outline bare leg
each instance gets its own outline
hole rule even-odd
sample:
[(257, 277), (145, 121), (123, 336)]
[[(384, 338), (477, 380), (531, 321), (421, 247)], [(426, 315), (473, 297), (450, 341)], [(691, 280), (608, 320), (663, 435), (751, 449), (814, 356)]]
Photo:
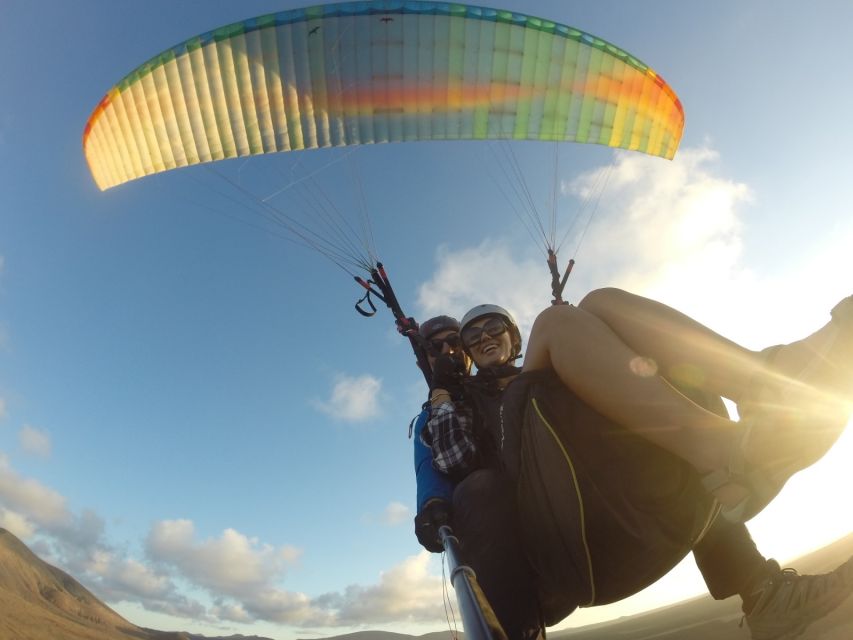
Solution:
[(579, 307), (598, 317), (626, 343), (644, 355), (653, 357), (659, 366), (660, 374), (672, 381), (685, 381), (736, 401), (761, 368), (761, 360), (758, 354), (744, 348), (712, 331), (689, 317), (661, 303), (617, 289), (610, 288), (593, 291), (580, 302)]
[(566, 305), (552, 307), (541, 313), (534, 324), (523, 367), (525, 371), (552, 368), (564, 383), (589, 405), (607, 417), (688, 461), (701, 472), (726, 466), (737, 428), (736, 424), (701, 408), (677, 391), (658, 374), (652, 362), (635, 352), (600, 319), (582, 309)]
[[(627, 345), (644, 356), (653, 358), (662, 376), (675, 382), (686, 382), (739, 402), (760, 403), (761, 399), (751, 396), (758, 390), (771, 390), (770, 395), (786, 393), (788, 404), (800, 406), (807, 404), (815, 405), (826, 402), (826, 388), (843, 387), (847, 379), (829, 367), (824, 367), (817, 373), (808, 377), (808, 385), (795, 379), (832, 338), (834, 328), (828, 325), (806, 338), (780, 349), (772, 358), (765, 358), (759, 353), (748, 350), (716, 333), (687, 316), (661, 303), (614, 288), (591, 291), (578, 306), (601, 319)], [(839, 354), (846, 363), (849, 349), (847, 354)]]

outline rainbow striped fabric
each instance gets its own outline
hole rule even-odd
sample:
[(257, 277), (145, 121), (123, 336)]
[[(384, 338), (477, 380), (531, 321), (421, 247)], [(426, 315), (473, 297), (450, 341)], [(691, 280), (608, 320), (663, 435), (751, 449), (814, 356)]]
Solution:
[(346, 145), (426, 140), (523, 139), (596, 143), (672, 158), (680, 141), (685, 118), (677, 96), (658, 74), (627, 52), (599, 38), (568, 26), (512, 12), (449, 3), (378, 0), (323, 5), (262, 16), (207, 32), (170, 49), (141, 65), (108, 91), (90, 117), (83, 135), (84, 152), (97, 185), (103, 190), (142, 176), (192, 164), (255, 154)]

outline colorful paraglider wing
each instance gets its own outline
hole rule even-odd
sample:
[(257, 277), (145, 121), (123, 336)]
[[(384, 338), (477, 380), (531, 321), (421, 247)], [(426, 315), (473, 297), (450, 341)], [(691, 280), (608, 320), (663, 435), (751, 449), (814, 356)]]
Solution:
[(515, 13), (458, 4), (385, 0), (324, 5), (267, 15), (205, 33), (168, 50), (136, 69), (109, 91), (91, 115), (83, 136), (85, 155), (99, 188), (105, 189), (142, 176), (182, 166), (247, 155), (332, 146), (418, 140), (523, 139), (597, 143), (672, 158), (683, 129), (683, 110), (674, 92), (652, 69), (618, 47), (574, 28)]

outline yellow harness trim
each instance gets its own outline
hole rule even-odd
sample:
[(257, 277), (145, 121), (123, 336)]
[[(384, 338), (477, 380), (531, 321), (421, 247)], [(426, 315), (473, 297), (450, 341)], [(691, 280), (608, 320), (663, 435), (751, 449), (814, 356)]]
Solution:
[(590, 602), (580, 605), (583, 607), (593, 606), (595, 603), (596, 593), (593, 566), (592, 560), (587, 541), (585, 525), (585, 516), (583, 500), (579, 487), (577, 476), (573, 463), (568, 453), (553, 428), (544, 416), (539, 407), (536, 399), (532, 398), (532, 403), (535, 410), (540, 419), (549, 431), (562, 452), (573, 479), (575, 490), (579, 505), (580, 523), (581, 537), (587, 561), (591, 594)]

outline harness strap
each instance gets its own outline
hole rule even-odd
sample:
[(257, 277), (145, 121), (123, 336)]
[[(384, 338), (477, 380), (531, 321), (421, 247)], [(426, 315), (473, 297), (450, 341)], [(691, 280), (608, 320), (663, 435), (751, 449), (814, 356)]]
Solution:
[[(372, 291), (368, 290), (364, 296), (355, 303), (355, 308), (358, 313), (365, 317), (370, 317), (375, 315), (377, 310), (370, 297)], [(367, 311), (361, 308), (361, 305), (365, 302), (369, 305), (371, 311)]]
[[(419, 327), (417, 322), (412, 317), (408, 317), (404, 314), (382, 263), (377, 262), (376, 267), (370, 271), (371, 280), (365, 280), (355, 275), (355, 281), (366, 290), (366, 295), (356, 303), (355, 308), (362, 316), (369, 317), (375, 315), (376, 308), (371, 299), (371, 294), (386, 304), (394, 316), (398, 330), (402, 335), (408, 338), (415, 355), (417, 364), (424, 376), (427, 384), (431, 386), (432, 372), (427, 356), (426, 341), (418, 332)], [(360, 306), (366, 301), (372, 311), (367, 311)]]
[(575, 263), (574, 259), (570, 259), (565, 272), (561, 278), (557, 265), (557, 259), (556, 254), (552, 249), (548, 249), (548, 255), (547, 262), (551, 276), (551, 286), (553, 298), (552, 305), (567, 304), (562, 298), (562, 294), (567, 281)]

